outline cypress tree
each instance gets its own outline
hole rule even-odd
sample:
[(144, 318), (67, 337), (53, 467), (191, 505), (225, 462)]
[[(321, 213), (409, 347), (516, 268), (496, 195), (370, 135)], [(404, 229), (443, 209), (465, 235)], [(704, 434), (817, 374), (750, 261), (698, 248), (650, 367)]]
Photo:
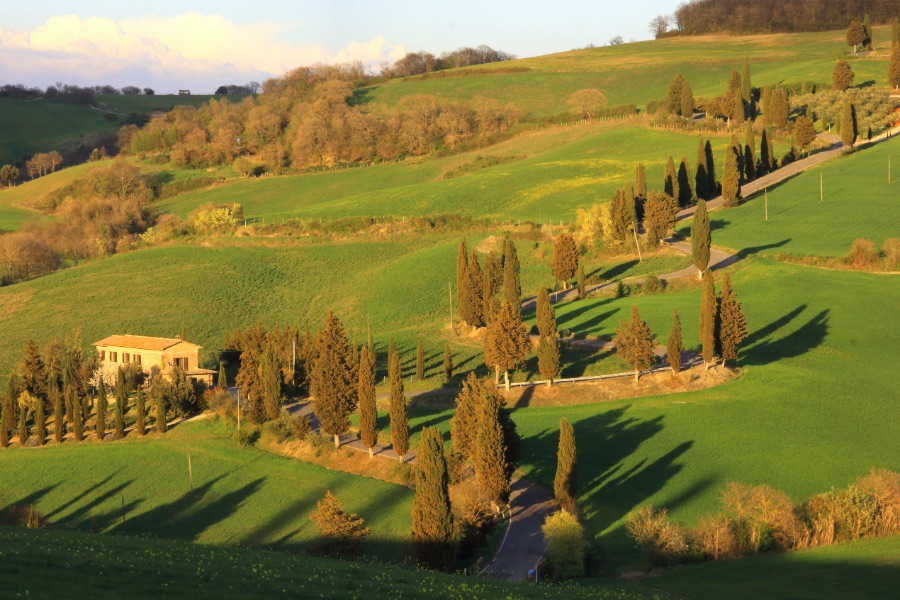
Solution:
[(892, 22), (892, 37), (891, 35), (892, 43), (892, 49), (895, 49), (900, 46), (900, 20), (896, 16)]
[(390, 427), (393, 450), (402, 462), (409, 449), (409, 431), (406, 401), (399, 357), (396, 352), (392, 352), (389, 359), (389, 375), (391, 388), (390, 405)]
[(20, 444), (24, 446), (28, 439), (27, 418), (27, 407), (22, 404), (19, 408), (19, 412), (18, 435)]
[(573, 427), (566, 418), (560, 418), (560, 434), (558, 446), (557, 467), (554, 482), (554, 495), (561, 508), (575, 514), (577, 493), (577, 465), (575, 439)]
[(745, 133), (744, 156), (744, 168), (747, 181), (753, 181), (756, 177), (755, 138), (751, 123), (747, 123)]
[(615, 333), (616, 352), (622, 357), (625, 362), (635, 370), (635, 381), (639, 380), (640, 371), (651, 368), (655, 360), (654, 349), (655, 344), (654, 337), (648, 326), (641, 318), (637, 306), (632, 306), (631, 316), (628, 322), (620, 322), (620, 326)]
[(695, 193), (699, 199), (709, 200), (708, 169), (704, 141), (702, 137), (698, 140), (697, 161), (697, 165), (695, 173)]
[(677, 74), (673, 79), (668, 88), (666, 96), (664, 100), (665, 108), (668, 114), (677, 115), (681, 115), (682, 97), (682, 88), (686, 82), (684, 78), (681, 74)]
[(517, 367), (523, 361), (525, 356), (531, 349), (531, 342), (526, 328), (517, 312), (508, 302), (504, 300), (496, 317), (487, 331), (484, 342), (485, 364), (494, 368), (498, 380), (500, 371), (504, 371), (504, 380), (508, 392), (509, 386), (509, 380), (508, 371)]
[(424, 350), (423, 343), (421, 337), (418, 337), (417, 343), (416, 366), (416, 373), (418, 381), (423, 381), (425, 378), (425, 373)]
[(568, 283), (571, 278), (575, 276), (579, 262), (578, 249), (573, 237), (568, 232), (562, 232), (554, 241), (553, 257), (551, 262), (553, 274), (555, 279), (563, 283), (564, 289), (568, 289)]
[(9, 409), (7, 403), (3, 402), (0, 406), (0, 448), (6, 448), (9, 444), (9, 430), (6, 426), (7, 416)]
[(548, 387), (552, 387), (553, 380), (559, 372), (560, 358), (560, 354), (558, 340), (554, 335), (550, 337), (541, 337), (538, 346), (538, 366), (541, 377), (547, 381)]
[(586, 280), (585, 275), (584, 268), (583, 264), (579, 263), (578, 270), (576, 275), (577, 283), (578, 295), (579, 299), (583, 299), (586, 294)]
[(30, 339), (26, 341), (24, 348), (24, 356), (21, 368), (21, 384), (24, 390), (29, 392), (33, 396), (37, 397), (43, 395), (46, 381), (46, 375), (43, 362), (37, 346), (33, 340)]
[(451, 422), (451, 439), (454, 450), (469, 460), (473, 459), (474, 451), (474, 441), (477, 430), (477, 409), (484, 395), (484, 387), (480, 381), (472, 371), (464, 381), (461, 392), (455, 398), (455, 410)]
[(455, 553), (454, 542), (455, 533), (448, 488), (449, 480), (441, 433), (435, 427), (424, 427), (417, 453), (415, 496), (412, 517), (412, 532), (418, 563), (428, 568), (439, 570), (447, 570), (452, 566)]
[(227, 378), (224, 363), (220, 361), (218, 377), (217, 382), (217, 386), (222, 389), (227, 389)]
[(674, 226), (678, 210), (678, 205), (676, 201), (666, 194), (651, 192), (645, 207), (644, 226), (647, 243), (650, 247), (657, 247), (661, 239), (665, 239)]
[(138, 436), (143, 436), (146, 434), (145, 413), (145, 408), (143, 391), (139, 388), (136, 395), (136, 416), (135, 429)]
[(733, 147), (729, 146), (726, 151), (725, 167), (722, 184), (722, 196), (724, 200), (724, 206), (729, 207), (737, 206), (738, 200), (740, 196), (740, 173), (738, 167), (736, 154)]
[(510, 488), (507, 457), (507, 446), (503, 429), (500, 420), (502, 405), (500, 397), (493, 393), (486, 393), (477, 405), (475, 414), (476, 432), (473, 442), (473, 462), (476, 474), (476, 481), (480, 489), (495, 506), (508, 501)]
[(715, 291), (715, 285), (713, 273), (709, 270), (705, 270), (702, 275), (701, 307), (700, 324), (700, 335), (702, 346), (702, 354), (707, 370), (708, 370), (714, 359), (716, 342), (715, 337), (715, 329), (717, 306)]
[(536, 302), (536, 323), (541, 337), (555, 337), (557, 334), (557, 329), (555, 315), (555, 311), (550, 300), (549, 294), (546, 288), (542, 286), (538, 292)]
[(106, 418), (108, 406), (108, 396), (102, 374), (101, 374), (97, 388), (97, 397), (95, 421), (95, 435), (98, 440), (103, 441), (105, 437), (107, 425), (106, 424)]
[(481, 310), (484, 323), (489, 324), (494, 315), (497, 302), (494, 296), (493, 288), (490, 274), (485, 270), (483, 274), (481, 289), (482, 294), (481, 303)]
[(363, 346), (360, 360), (357, 397), (358, 395), (359, 427), (360, 437), (364, 446), (368, 449), (370, 459), (373, 455), (373, 448), (377, 442), (377, 412), (375, 386), (375, 374), (367, 345)]
[(900, 44), (896, 44), (892, 50), (888, 68), (888, 79), (890, 84), (895, 90), (900, 88)]
[(732, 109), (735, 123), (740, 123), (744, 122), (746, 114), (746, 107), (743, 98), (739, 92), (733, 92), (732, 99), (734, 105)]
[(445, 382), (451, 382), (453, 375), (453, 363), (451, 349), (449, 344), (445, 344), (443, 359)]
[(677, 199), (680, 197), (679, 193), (677, 174), (672, 156), (669, 156), (667, 161), (664, 184), (664, 192), (672, 197)]
[(667, 343), (667, 359), (674, 374), (680, 371), (682, 362), (681, 356), (682, 346), (682, 332), (680, 318), (676, 307), (673, 311), (673, 319)]
[(709, 263), (711, 239), (709, 216), (706, 207), (705, 201), (699, 200), (694, 215), (691, 230), (692, 257), (694, 266), (702, 273), (707, 267)]
[(852, 147), (856, 140), (858, 134), (855, 113), (855, 107), (852, 101), (847, 101), (844, 106), (841, 124), (841, 137), (844, 147), (848, 148)]
[(718, 346), (720, 350), (723, 366), (726, 361), (736, 359), (738, 355), (738, 347), (747, 335), (747, 325), (740, 304), (732, 287), (730, 276), (726, 273), (723, 279), (721, 297), (718, 306), (718, 317), (716, 321), (718, 328)]
[(336, 448), (340, 446), (340, 436), (349, 430), (349, 415), (355, 410), (358, 383), (357, 366), (353, 361), (351, 345), (345, 334), (342, 322), (329, 310), (325, 323), (325, 327), (319, 332), (317, 342), (317, 358), (314, 364), (311, 385), (314, 412), (326, 434), (333, 436)]
[(749, 107), (752, 101), (752, 89), (750, 73), (750, 68), (747, 56), (745, 56), (741, 76), (741, 96), (745, 104)]
[(624, 190), (617, 188), (610, 202), (610, 237), (620, 244), (627, 244), (630, 238), (631, 232), (631, 216), (628, 208)]
[(679, 193), (678, 200), (679, 206), (685, 207), (690, 205), (693, 199), (694, 194), (689, 173), (689, 169), (686, 157), (682, 157), (681, 160), (678, 171), (678, 187)]
[(711, 143), (708, 139), (705, 144), (706, 164), (708, 177), (707, 192), (710, 197), (715, 197), (718, 193), (718, 183), (716, 177), (716, 171), (714, 157)]
[(278, 361), (274, 340), (270, 339), (267, 343), (260, 361), (260, 380), (265, 418), (271, 421), (277, 420), (281, 412), (282, 400), (282, 389), (281, 372)]
[(483, 274), (479, 262), (477, 253), (473, 250), (469, 262), (469, 285), (471, 301), (471, 321), (468, 323), (473, 326), (478, 326), (484, 322), (483, 299), (483, 293), (482, 289), (483, 283)]
[(505, 299), (513, 308), (518, 315), (521, 311), (521, 298), (520, 265), (515, 245), (512, 239), (506, 237), (504, 245), (504, 275), (503, 282)]
[(19, 379), (18, 375), (11, 373), (7, 382), (6, 394), (4, 399), (7, 407), (6, 416), (6, 420), (4, 424), (8, 431), (15, 429), (16, 425), (16, 421), (18, 398), (20, 392)]
[(468, 268), (468, 254), (465, 238), (459, 243), (456, 267), (456, 275), (457, 295), (458, 313), (461, 320), (465, 323), (470, 323), (473, 316), (472, 314), (471, 281)]
[(162, 434), (166, 433), (167, 427), (166, 401), (163, 392), (157, 382), (154, 386), (153, 394), (155, 405), (155, 419), (157, 431)]
[(770, 106), (772, 95), (772, 89), (768, 86), (764, 86), (760, 98), (760, 106), (762, 113), (768, 121), (770, 114)]
[(694, 111), (694, 99), (691, 88), (688, 82), (685, 80), (681, 88), (680, 101), (680, 115), (686, 118), (691, 118)]
[(645, 167), (643, 163), (638, 163), (635, 173), (635, 187), (634, 191), (636, 196), (642, 200), (646, 200), (648, 191), (647, 187), (646, 178)]
[(115, 427), (115, 439), (118, 440), (124, 438), (124, 418), (127, 411), (127, 394), (124, 373), (120, 366), (118, 369), (118, 375), (115, 396), (116, 394)]
[(71, 383), (67, 388), (68, 390), (68, 395), (72, 406), (73, 420), (72, 422), (74, 438), (76, 442), (81, 442), (83, 438), (83, 428), (84, 424), (83, 409), (83, 405), (81, 400), (78, 396)]
[(51, 373), (51, 379), (48, 383), (48, 391), (53, 410), (54, 426), (54, 438), (57, 443), (62, 443), (65, 435), (65, 426), (63, 412), (63, 403), (55, 374)]
[(46, 434), (46, 418), (43, 398), (39, 397), (36, 397), (34, 423), (34, 433), (40, 446), (44, 445)]

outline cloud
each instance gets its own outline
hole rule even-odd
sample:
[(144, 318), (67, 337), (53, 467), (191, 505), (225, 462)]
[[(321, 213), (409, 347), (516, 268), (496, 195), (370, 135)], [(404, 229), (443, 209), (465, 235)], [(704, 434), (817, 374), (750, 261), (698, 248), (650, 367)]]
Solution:
[(298, 66), (315, 62), (343, 62), (358, 59), (370, 67), (403, 54), (403, 47), (389, 45), (382, 35), (364, 42), (352, 41), (334, 54), (320, 44), (290, 42), (285, 39), (293, 31), (291, 26), (274, 22), (239, 24), (220, 16), (191, 12), (173, 17), (149, 16), (117, 20), (100, 17), (85, 18), (75, 15), (54, 16), (32, 31), (0, 30), (0, 69), (4, 74), (4, 82), (43, 86), (58, 81), (81, 85), (98, 84), (151, 86), (162, 92), (183, 88), (209, 92), (222, 84), (261, 80), (281, 74)]

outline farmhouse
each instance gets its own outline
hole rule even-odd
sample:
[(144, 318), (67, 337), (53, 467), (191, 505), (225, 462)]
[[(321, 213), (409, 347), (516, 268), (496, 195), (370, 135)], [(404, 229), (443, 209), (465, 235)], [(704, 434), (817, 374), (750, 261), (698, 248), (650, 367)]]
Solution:
[(181, 368), (190, 378), (206, 383), (211, 388), (215, 371), (207, 369), (199, 368), (199, 349), (203, 347), (177, 337), (173, 338), (152, 337), (135, 335), (113, 335), (91, 344), (97, 348), (99, 360), (105, 369), (114, 369), (127, 364), (139, 365), (144, 372), (150, 372), (155, 366), (165, 375), (176, 367)]

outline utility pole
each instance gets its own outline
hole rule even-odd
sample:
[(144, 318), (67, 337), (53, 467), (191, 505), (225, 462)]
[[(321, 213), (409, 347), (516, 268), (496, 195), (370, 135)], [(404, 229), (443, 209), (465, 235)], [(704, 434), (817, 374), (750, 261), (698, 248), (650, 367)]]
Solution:
[(633, 231), (634, 239), (638, 255), (639, 255), (639, 262), (643, 263), (642, 262), (642, 257), (640, 249), (636, 232), (636, 226), (634, 223), (632, 227)]
[(764, 195), (765, 215), (765, 220), (768, 221), (768, 209), (767, 192), (767, 188), (765, 188), (764, 191)]

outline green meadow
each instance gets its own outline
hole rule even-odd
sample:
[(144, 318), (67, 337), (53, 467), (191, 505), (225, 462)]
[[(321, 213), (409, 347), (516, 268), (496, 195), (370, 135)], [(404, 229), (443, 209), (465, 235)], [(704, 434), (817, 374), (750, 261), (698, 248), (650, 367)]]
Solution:
[[(740, 72), (745, 55), (750, 63), (753, 86), (799, 84), (803, 82), (830, 84), (834, 62), (838, 57), (848, 60), (856, 75), (855, 84), (887, 85), (887, 60), (890, 50), (890, 27), (874, 27), (877, 58), (853, 58), (842, 31), (733, 37), (722, 35), (672, 38), (596, 48), (587, 48), (502, 63), (468, 67), (457, 72), (394, 80), (358, 92), (358, 101), (396, 104), (404, 96), (419, 93), (431, 94), (450, 100), (469, 100), (481, 96), (514, 103), (525, 114), (543, 117), (567, 112), (566, 99), (575, 91), (587, 88), (598, 88), (607, 96), (609, 106), (632, 103), (643, 109), (649, 101), (661, 99), (675, 74), (680, 73), (688, 79), (695, 97), (710, 97), (723, 94), (732, 68)], [(494, 72), (504, 69), (529, 69), (525, 72)]]
[[(207, 421), (179, 425), (165, 435), (114, 442), (67, 443), (39, 448), (9, 448), (0, 454), (0, 472), (6, 482), (1, 495), (3, 506), (34, 504), (55, 528), (90, 531), (94, 523), (99, 532), (171, 538), (197, 543), (236, 546), (259, 546), (293, 552), (308, 551), (319, 535), (309, 516), (328, 489), (352, 512), (360, 514), (372, 530), (367, 548), (368, 556), (386, 561), (402, 561), (410, 551), (409, 537), (413, 492), (406, 487), (334, 471), (253, 448), (240, 448), (232, 439), (233, 427)], [(192, 488), (188, 469), (189, 454), (193, 476)]]

